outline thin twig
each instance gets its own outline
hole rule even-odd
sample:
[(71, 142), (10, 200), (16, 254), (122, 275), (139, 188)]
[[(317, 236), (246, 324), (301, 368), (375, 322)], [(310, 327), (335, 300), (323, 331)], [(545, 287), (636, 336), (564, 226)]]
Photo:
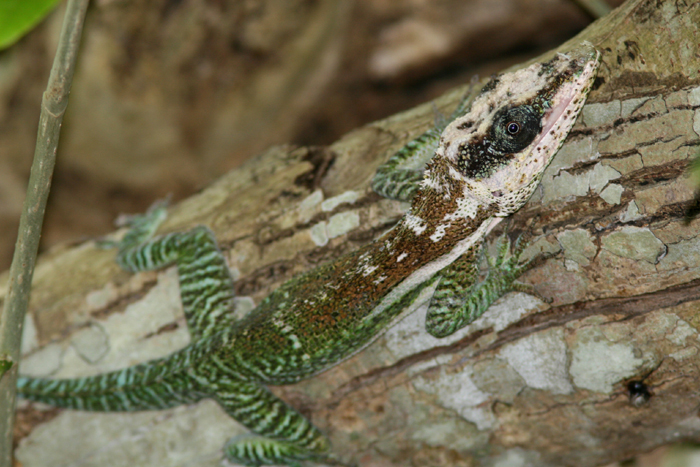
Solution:
[(4, 309), (0, 317), (0, 360), (4, 367), (11, 366), (7, 372), (0, 377), (0, 467), (10, 467), (12, 463), (12, 440), (16, 391), (15, 386), (18, 373), (22, 327), (27, 307), (47, 198), (50, 188), (61, 124), (67, 104), (86, 11), (89, 0), (68, 0), (66, 11), (57, 49), (47, 88), (43, 96), (35, 153), (18, 233), (18, 238), (10, 271), (9, 289)]

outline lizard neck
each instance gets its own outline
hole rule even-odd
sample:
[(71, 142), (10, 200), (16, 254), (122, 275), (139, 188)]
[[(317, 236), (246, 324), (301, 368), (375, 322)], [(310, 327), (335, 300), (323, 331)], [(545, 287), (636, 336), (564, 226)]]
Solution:
[[(405, 295), (430, 279), (437, 273), (471, 249), (478, 248), (489, 231), (503, 219), (497, 215), (497, 206), (481, 204), (464, 193), (463, 187), (454, 186), (447, 192), (424, 184), (415, 197), (410, 212), (405, 215), (396, 227), (368, 246), (355, 260), (355, 267), (347, 277), (354, 276), (348, 283), (354, 283), (350, 292), (346, 291), (346, 296), (373, 298), (374, 302), (365, 308), (370, 318), (380, 316), (393, 305), (400, 302)], [(366, 287), (358, 287), (358, 283), (363, 283)]]
[(375, 281), (384, 278), (394, 287), (403, 281), (409, 281), (408, 288), (428, 279), (436, 272), (448, 265), (473, 246), (478, 244), (501, 219), (496, 205), (485, 203), (474, 197), (465, 182), (449, 175), (449, 164), (440, 158), (435, 158), (429, 165), (428, 173), (413, 201), (410, 210), (399, 222), (396, 227), (374, 242), (356, 258), (356, 272), (362, 275), (372, 276)]
[(493, 200), (478, 196), (478, 193), (444, 156), (438, 155), (428, 163), (424, 179), (412, 203), (410, 211), (398, 225), (407, 229), (415, 235), (417, 241), (431, 242), (437, 249), (449, 249), (461, 240), (476, 232), (480, 225), (489, 218), (499, 214), (499, 208)]

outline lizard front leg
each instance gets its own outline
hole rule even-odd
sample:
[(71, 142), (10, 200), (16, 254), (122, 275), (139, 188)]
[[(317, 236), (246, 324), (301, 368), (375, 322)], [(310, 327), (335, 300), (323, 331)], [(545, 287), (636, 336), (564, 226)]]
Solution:
[(385, 198), (408, 202), (412, 200), (418, 189), (423, 176), (423, 170), (426, 162), (433, 157), (438, 146), (441, 133), (448, 124), (468, 111), (472, 101), (474, 88), (476, 81), (472, 80), (468, 89), (451, 115), (446, 117), (442, 115), (437, 116), (435, 125), (424, 133), (410, 141), (387, 161), (378, 168), (372, 181), (372, 187), (374, 191)]
[(480, 251), (484, 246), (476, 245), (440, 273), (440, 281), (431, 300), (426, 317), (426, 330), (435, 337), (446, 337), (476, 320), (499, 298), (510, 291), (521, 291), (539, 296), (531, 286), (517, 282), (517, 278), (533, 266), (532, 259), (519, 265), (519, 258), (526, 245), (518, 238), (511, 253), (511, 246), (506, 233), (500, 240), (497, 256), (493, 259), (487, 256), (488, 271), (484, 281), (478, 282), (479, 272), (478, 268)]

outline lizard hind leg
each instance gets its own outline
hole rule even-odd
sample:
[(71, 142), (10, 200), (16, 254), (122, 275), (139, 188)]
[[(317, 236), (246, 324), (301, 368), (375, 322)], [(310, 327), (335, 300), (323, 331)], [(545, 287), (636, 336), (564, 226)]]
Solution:
[(166, 202), (160, 202), (151, 207), (146, 214), (129, 217), (127, 223), (131, 228), (118, 244), (117, 263), (127, 271), (134, 272), (158, 269), (173, 264), (177, 265), (179, 278), (181, 299), (183, 310), (193, 341), (209, 336), (217, 330), (229, 327), (235, 320), (233, 312), (234, 289), (232, 277), (224, 256), (219, 248), (213, 233), (206, 226), (198, 226), (184, 232), (176, 232), (157, 237), (153, 237), (157, 228), (166, 217)]
[(436, 337), (448, 336), (479, 318), (498, 298), (511, 291), (518, 291), (532, 294), (545, 301), (530, 285), (517, 282), (517, 278), (533, 266), (533, 259), (519, 265), (519, 258), (527, 244), (518, 238), (512, 248), (505, 233), (498, 243), (498, 252), (495, 258), (487, 257), (489, 269), (484, 280), (478, 282), (479, 246), (473, 247), (440, 273), (441, 279), (431, 300), (426, 318), (426, 330)]
[(329, 460), (330, 442), (308, 420), (260, 384), (249, 382), (227, 381), (220, 379), (216, 383), (216, 400), (232, 417), (255, 433), (234, 437), (224, 446), (224, 453), (229, 461), (248, 466), (277, 465), (299, 466), (301, 461), (322, 461)]

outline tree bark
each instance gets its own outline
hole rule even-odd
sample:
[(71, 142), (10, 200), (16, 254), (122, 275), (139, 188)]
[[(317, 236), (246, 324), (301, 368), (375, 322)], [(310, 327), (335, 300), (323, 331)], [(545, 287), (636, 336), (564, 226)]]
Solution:
[[(604, 55), (594, 91), (567, 142), (546, 172), (540, 191), (510, 222), (509, 235), (522, 234), (532, 242), (525, 255), (551, 254), (522, 278), (552, 303), (519, 293), (507, 294), (475, 323), (447, 339), (434, 339), (424, 331), (422, 306), (361, 353), (316, 378), (273, 390), (307, 415), (332, 439), (334, 452), (347, 462), (367, 466), (464, 466), (483, 465), (592, 466), (622, 460), (671, 442), (700, 439), (700, 352), (700, 256), (699, 221), (683, 221), (697, 189), (687, 170), (700, 145), (700, 59), (697, 26), (700, 22), (698, 2), (633, 0), (594, 24), (568, 44), (590, 40)], [(262, 154), (172, 209), (163, 231), (181, 230), (204, 223), (214, 230), (237, 278), (238, 312), (246, 311), (286, 279), (364, 244), (393, 225), (407, 206), (373, 195), (368, 184), (377, 166), (409, 140), (429, 127), (435, 117), (431, 103), (356, 130), (328, 147), (276, 147)], [(174, 270), (130, 275), (117, 269), (113, 252), (100, 250), (91, 242), (47, 254), (36, 269), (22, 372), (67, 377), (111, 370), (167, 354), (188, 342)], [(218, 465), (224, 440), (246, 431), (209, 400), (199, 404), (165, 411), (128, 414), (99, 414), (47, 409), (25, 403), (19, 411), (16, 457), (25, 467), (47, 465)], [(633, 405), (628, 382), (643, 381), (651, 397)], [(448, 112), (464, 91), (456, 88), (435, 103)]]

